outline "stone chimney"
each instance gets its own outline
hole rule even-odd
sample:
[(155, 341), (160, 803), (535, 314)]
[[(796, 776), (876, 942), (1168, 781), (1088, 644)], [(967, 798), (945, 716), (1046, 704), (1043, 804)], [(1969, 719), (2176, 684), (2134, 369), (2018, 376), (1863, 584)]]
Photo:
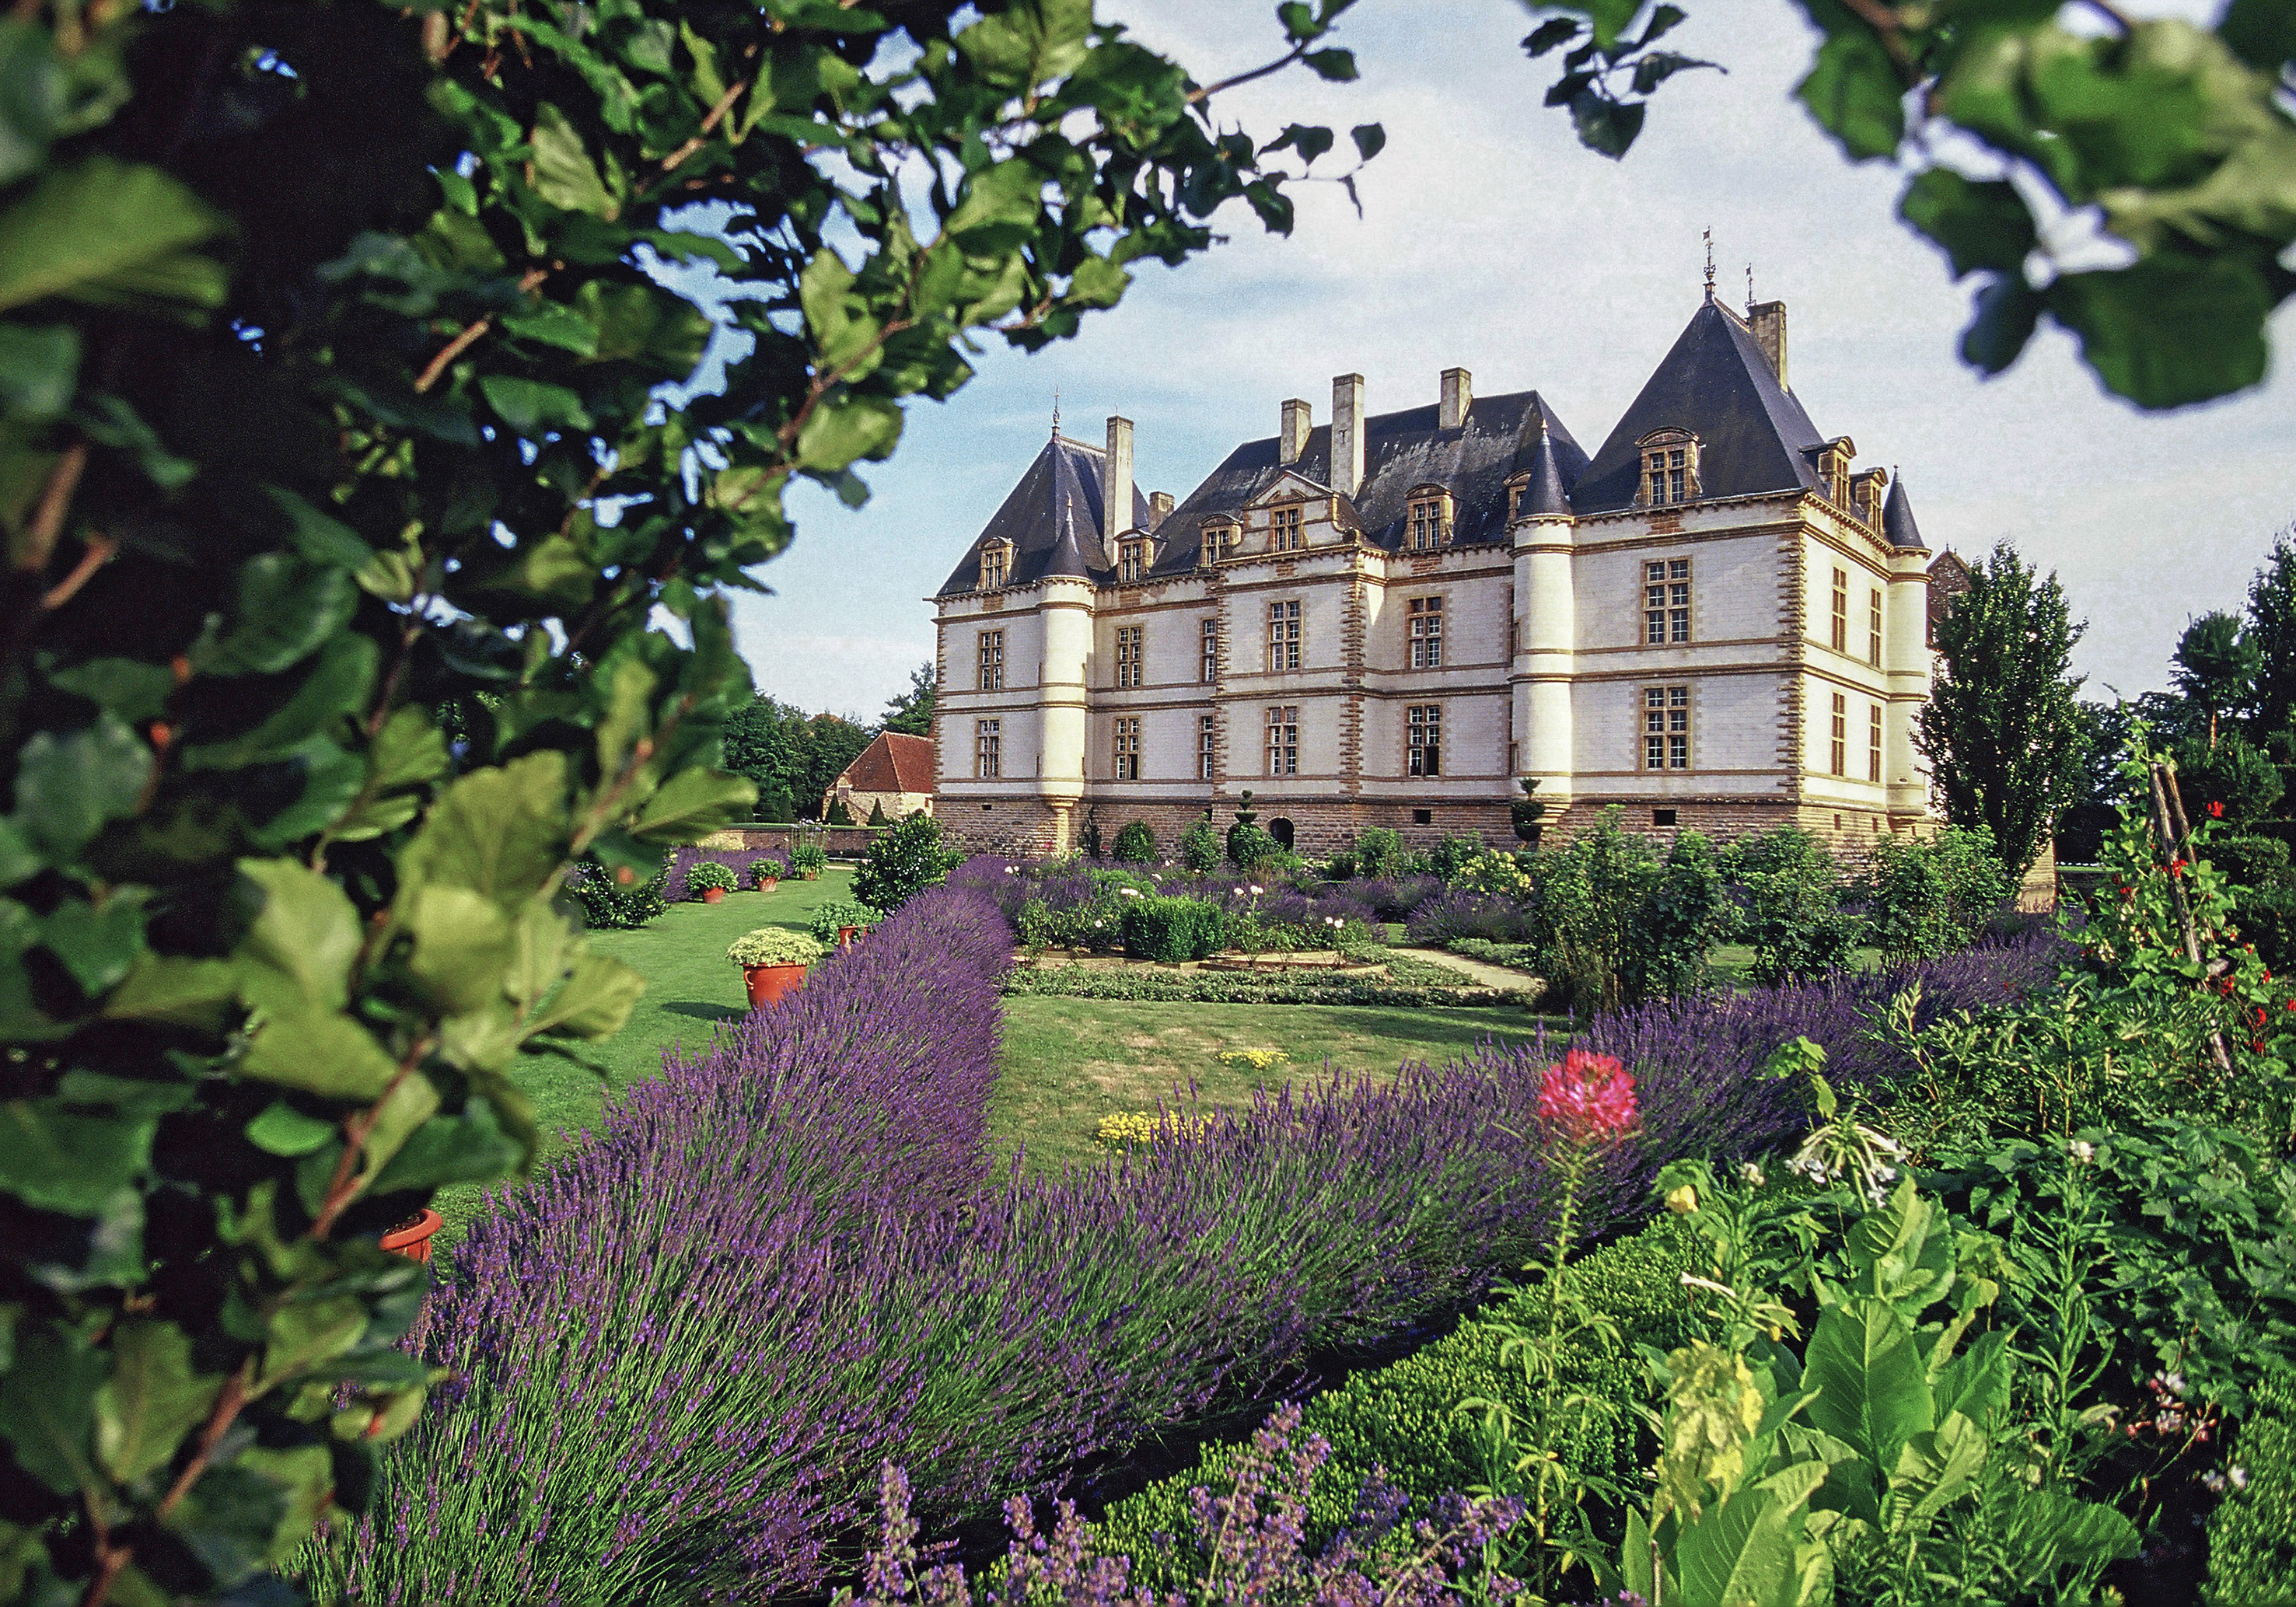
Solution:
[(1306, 400), (1286, 399), (1282, 405), (1281, 423), (1278, 438), (1279, 464), (1287, 466), (1294, 463), (1305, 454), (1312, 431), (1312, 407)]
[(1749, 307), (1748, 324), (1753, 338), (1769, 362), (1781, 386), (1788, 386), (1786, 307), (1783, 301), (1772, 301)]
[(1472, 404), (1472, 375), (1464, 368), (1454, 367), (1442, 371), (1440, 381), (1439, 428), (1447, 431), (1464, 427)]
[(1329, 481), (1333, 489), (1351, 498), (1363, 483), (1365, 458), (1365, 381), (1358, 373), (1336, 376), (1332, 381), (1333, 396)]
[(1103, 464), (1102, 489), (1105, 528), (1102, 535), (1113, 562), (1114, 545), (1119, 535), (1131, 528), (1134, 494), (1134, 424), (1121, 416), (1110, 416), (1106, 425), (1106, 450)]
[(1155, 491), (1149, 494), (1152, 531), (1158, 529), (1175, 507), (1175, 499), (1171, 492)]

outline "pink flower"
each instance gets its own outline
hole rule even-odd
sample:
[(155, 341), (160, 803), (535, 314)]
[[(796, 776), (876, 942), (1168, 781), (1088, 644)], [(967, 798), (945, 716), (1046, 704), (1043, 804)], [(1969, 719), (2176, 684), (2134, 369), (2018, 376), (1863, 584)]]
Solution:
[(1631, 1133), (1638, 1126), (1639, 1113), (1633, 1078), (1618, 1059), (1572, 1047), (1561, 1063), (1549, 1066), (1543, 1077), (1538, 1104), (1538, 1118), (1558, 1136), (1573, 1144), (1599, 1144), (1613, 1142)]

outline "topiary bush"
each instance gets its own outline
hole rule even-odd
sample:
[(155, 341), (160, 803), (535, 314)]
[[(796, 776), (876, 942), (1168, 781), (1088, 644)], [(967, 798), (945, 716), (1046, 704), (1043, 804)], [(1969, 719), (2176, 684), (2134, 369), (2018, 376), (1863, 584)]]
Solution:
[(1198, 961), (1218, 952), (1226, 941), (1227, 920), (1220, 906), (1205, 900), (1185, 898), (1153, 897), (1127, 901), (1120, 921), (1125, 952), (1136, 958), (1164, 962)]
[(1138, 864), (1152, 864), (1157, 857), (1157, 844), (1153, 830), (1145, 821), (1136, 820), (1128, 823), (1119, 830), (1112, 846), (1111, 857), (1119, 863)]
[(966, 857), (963, 850), (945, 845), (940, 825), (933, 816), (920, 812), (877, 833), (854, 878), (853, 891), (859, 901), (890, 914), (922, 890), (937, 885)]
[(1224, 845), (1219, 833), (1208, 816), (1193, 824), (1182, 836), (1179, 846), (1182, 863), (1190, 870), (1200, 874), (1208, 873), (1218, 867), (1224, 859)]

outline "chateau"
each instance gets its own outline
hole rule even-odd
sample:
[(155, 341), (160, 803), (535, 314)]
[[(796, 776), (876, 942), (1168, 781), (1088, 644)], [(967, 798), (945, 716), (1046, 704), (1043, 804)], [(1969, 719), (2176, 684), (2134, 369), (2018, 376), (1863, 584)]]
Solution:
[(1851, 439), (1821, 434), (1789, 386), (1784, 305), (1726, 308), (1708, 288), (1705, 300), (1591, 459), (1538, 391), (1477, 398), (1467, 370), (1446, 369), (1430, 405), (1373, 414), (1361, 375), (1339, 375), (1324, 423), (1304, 400), (1283, 401), (1276, 434), (1242, 445), (1182, 502), (1135, 487), (1133, 423), (1111, 417), (1101, 447), (1054, 435), (939, 591), (934, 811), (957, 840), (976, 848), (1066, 850), (1095, 823), (1105, 840), (1133, 818), (1149, 821), (1166, 847), (1209, 808), (1223, 830), (1242, 791), (1279, 841), (1320, 855), (1375, 824), (1423, 841), (1462, 832), (1511, 845), (1510, 802), (1534, 779), (1552, 836), (1617, 804), (1630, 828), (1694, 827), (1719, 836), (1793, 821), (1843, 849), (1928, 821), (1928, 778), (1912, 742), (1915, 714), (1929, 693), (1929, 563), (1903, 483), (1880, 467), (1858, 468)]

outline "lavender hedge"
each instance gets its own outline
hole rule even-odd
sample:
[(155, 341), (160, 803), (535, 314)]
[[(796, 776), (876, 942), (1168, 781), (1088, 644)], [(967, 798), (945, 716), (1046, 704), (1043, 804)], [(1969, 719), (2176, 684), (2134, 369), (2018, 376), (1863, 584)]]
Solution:
[(693, 895), (687, 879), (693, 866), (706, 860), (725, 864), (734, 872), (739, 889), (747, 890), (753, 886), (750, 866), (758, 860), (771, 858), (786, 863), (786, 856), (770, 849), (703, 849), (689, 844), (675, 849), (668, 865), (663, 895), (671, 904), (685, 901)]
[[(596, 1138), (526, 1188), (496, 1195), (427, 1316), (426, 1354), (455, 1375), (385, 1466), (373, 1517), (307, 1571), (313, 1586), (377, 1603), (450, 1599), (635, 1603), (742, 1600), (819, 1587), (837, 1542), (862, 1519), (882, 1460), (906, 1466), (932, 1521), (989, 1510), (1005, 1495), (1054, 1485), (1066, 1467), (1262, 1383), (1308, 1348), (1379, 1337), (1479, 1294), (1535, 1244), (1550, 1220), (1546, 1174), (1525, 1143), (1549, 1048), (1490, 1049), (1454, 1066), (1278, 1094), (1118, 1167), (988, 1179), (984, 1112), (996, 1072), (997, 980), (1010, 948), (981, 873), (914, 900), (858, 949), (829, 960), (797, 1000), (750, 1017), (734, 1037), (623, 1096)], [(1585, 1201), (1589, 1232), (1637, 1212), (1647, 1173), (1666, 1156), (1763, 1150), (1795, 1128), (1790, 1090), (1752, 1074), (1775, 1043), (1801, 1033), (1826, 1043), (1851, 1082), (1889, 1070), (1858, 1044), (1859, 1021), (1904, 982), (1902, 974), (1653, 1007), (1596, 1025), (1592, 1043), (1634, 1062), (1642, 1085), (1644, 1137), (1607, 1158)], [(1927, 1012), (1979, 1004), (2047, 973), (2054, 959), (2030, 943), (1922, 966)]]

